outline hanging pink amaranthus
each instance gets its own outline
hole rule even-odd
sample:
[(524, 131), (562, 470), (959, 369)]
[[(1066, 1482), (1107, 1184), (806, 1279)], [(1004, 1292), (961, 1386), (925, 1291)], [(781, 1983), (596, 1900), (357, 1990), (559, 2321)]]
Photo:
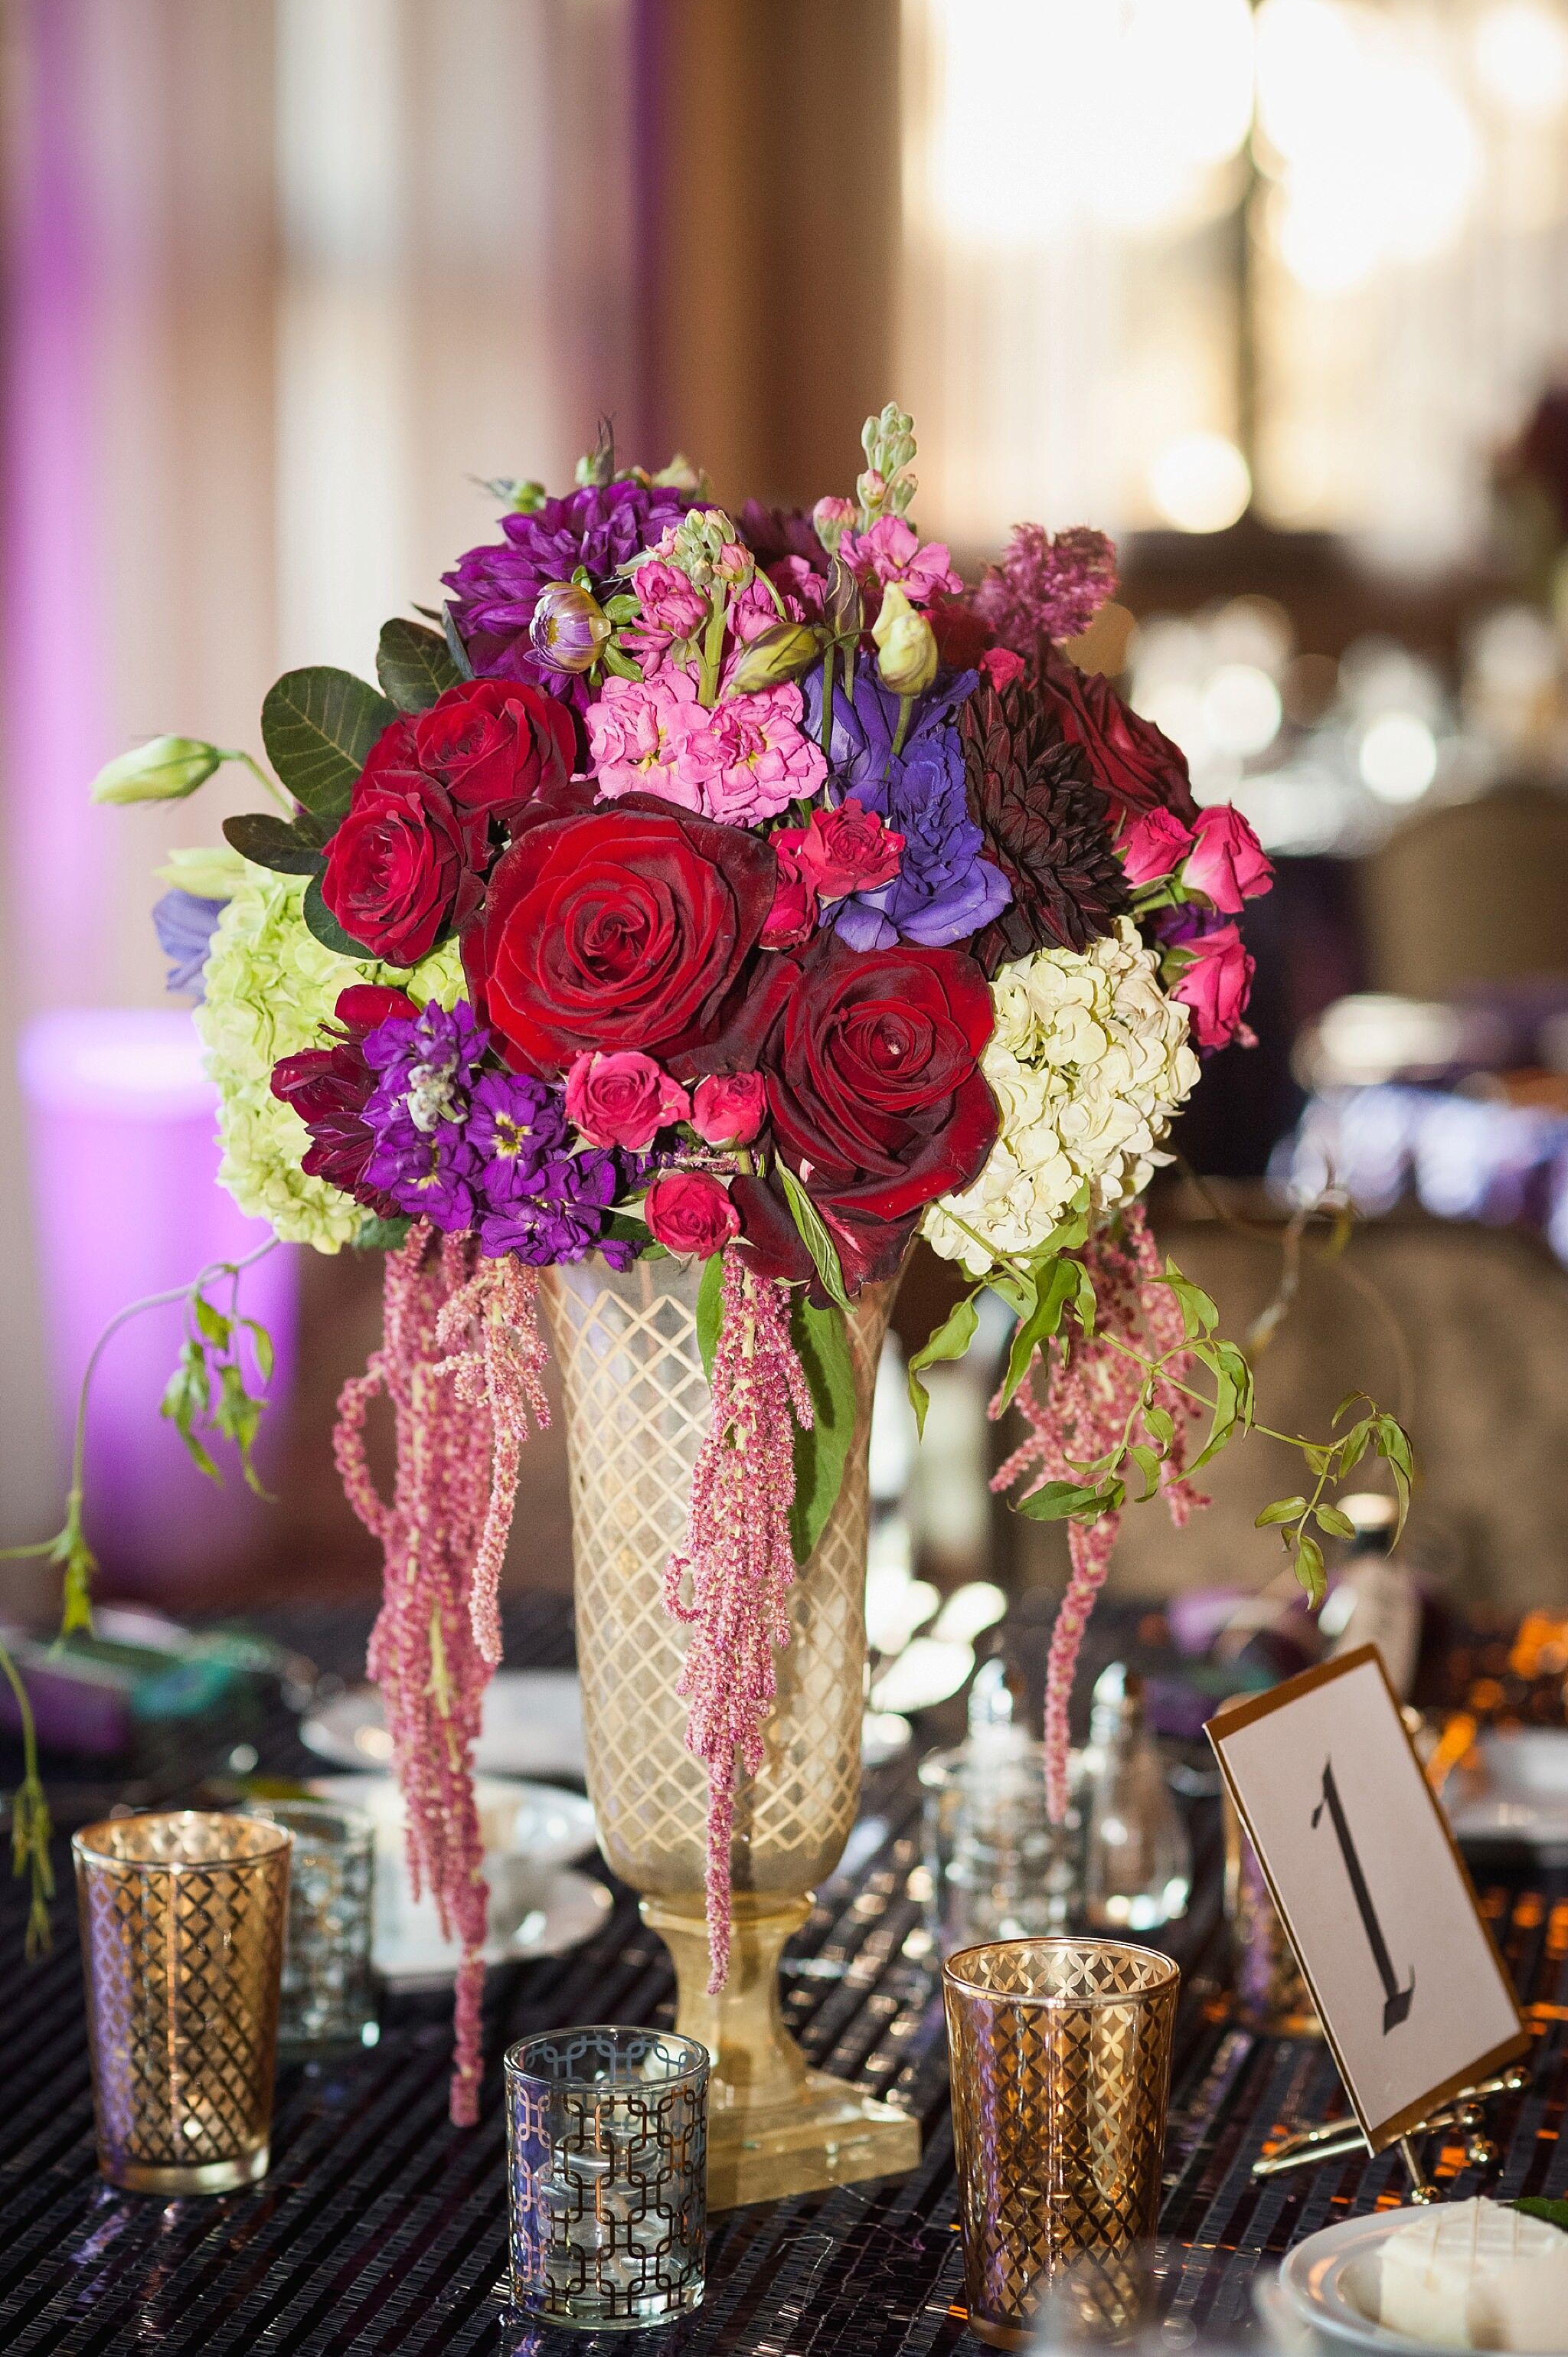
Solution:
[[(335, 1437), (336, 1460), (350, 1505), (385, 1549), (383, 1605), (371, 1639), (368, 1671), (381, 1687), (405, 1808), (408, 1859), (413, 1891), (432, 1890), (444, 1934), (463, 1943), (456, 1985), (451, 2118), (459, 2126), (476, 2121), (482, 2064), (480, 2033), (488, 1897), (471, 1760), (486, 1687), (500, 1650), (496, 1586), (510, 1522), (525, 1408), (545, 1422), (532, 1274), (511, 1261), (480, 1261), (472, 1237), (435, 1238), (422, 1222), (385, 1261), (383, 1345), (341, 1393)], [(373, 1487), (363, 1447), (366, 1410), (380, 1392), (392, 1401), (398, 1462), (392, 1502), (385, 1504)]]
[[(1123, 1211), (1119, 1241), (1107, 1228), (1090, 1238), (1081, 1254), (1097, 1293), (1096, 1330), (1090, 1338), (1075, 1338), (1070, 1351), (1055, 1344), (1043, 1400), (1035, 1388), (1041, 1367), (1038, 1359), (1015, 1396), (1030, 1434), (993, 1477), (991, 1487), (999, 1491), (1031, 1474), (1026, 1496), (1049, 1480), (1082, 1480), (1082, 1468), (1119, 1444), (1132, 1416), (1133, 1442), (1152, 1442), (1137, 1405), (1147, 1370), (1117, 1343), (1156, 1360), (1186, 1339), (1181, 1308), (1168, 1284), (1141, 1203)], [(1122, 1517), (1114, 1511), (1088, 1524), (1072, 1520), (1067, 1524), (1071, 1573), (1052, 1632), (1046, 1686), (1045, 1735), (1048, 1812), (1056, 1823), (1067, 1815), (1069, 1761), (1069, 1708), (1083, 1635), (1108, 1571)], [(1151, 1405), (1170, 1415), (1176, 1431), (1165, 1450), (1161, 1493), (1177, 1527), (1205, 1501), (1185, 1477), (1188, 1422), (1197, 1406), (1169, 1378), (1179, 1379), (1186, 1361), (1176, 1356), (1155, 1383)]]
[(724, 1255), (721, 1329), (713, 1369), (711, 1424), (694, 1465), (685, 1544), (671, 1554), (666, 1569), (664, 1600), (670, 1613), (693, 1630), (677, 1692), (690, 1703), (686, 1744), (708, 1769), (706, 1903), (712, 1995), (724, 1987), (729, 1964), (734, 1792), (736, 1752), (748, 1775), (763, 1766), (763, 1733), (776, 1694), (774, 1651), (789, 1641), (789, 1593), (796, 1573), (789, 1524), (794, 1483), (792, 1416), (803, 1428), (812, 1425), (811, 1397), (789, 1334), (789, 1296), (784, 1285), (753, 1276), (732, 1248)]

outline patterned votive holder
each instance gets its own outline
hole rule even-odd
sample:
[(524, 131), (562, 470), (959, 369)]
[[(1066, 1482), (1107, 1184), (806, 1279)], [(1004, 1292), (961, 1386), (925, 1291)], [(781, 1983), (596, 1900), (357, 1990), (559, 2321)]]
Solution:
[(268, 2169), (280, 1979), (288, 1896), (290, 1836), (284, 1827), (237, 1815), (188, 1812), (107, 1819), (73, 1836), (100, 2165), (109, 2180), (130, 2190), (166, 2195), (223, 2191), (259, 2179)]
[(360, 1811), (319, 1801), (283, 1800), (247, 1802), (240, 1813), (284, 1827), (294, 1838), (278, 2027), (278, 2048), (282, 2060), (294, 2061), (377, 2043), (379, 2028), (371, 1960), (373, 1923), (375, 1830), (371, 1819)]
[(701, 2305), (705, 2279), (707, 2048), (693, 2040), (645, 2029), (596, 2026), (533, 2036), (505, 2054), (512, 2305), (535, 2319), (584, 2330), (635, 2330), (658, 2326)]
[(1179, 1970), (1163, 1954), (1111, 1940), (1052, 1938), (980, 1946), (951, 1955), (943, 1969), (967, 2298), (972, 2330), (993, 2347), (1025, 2349), (1052, 2293), (1070, 2287), (1075, 2307), (1090, 2298), (1107, 2332), (1134, 2326), (1140, 2274), (1135, 2246), (1155, 2234)]

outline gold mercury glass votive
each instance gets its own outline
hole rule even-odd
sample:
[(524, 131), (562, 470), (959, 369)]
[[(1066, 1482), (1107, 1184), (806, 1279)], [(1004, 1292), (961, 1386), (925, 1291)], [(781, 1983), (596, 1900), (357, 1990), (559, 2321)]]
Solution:
[(1179, 1970), (1169, 1957), (1112, 1940), (1051, 1938), (1009, 1942), (960, 1951), (943, 1967), (953, 2117), (968, 2301), (972, 2330), (993, 2347), (1026, 2349), (1040, 2309), (1064, 2288), (1080, 2322), (1110, 2336), (1136, 2324), (1146, 2285), (1139, 2248), (1155, 2234)]
[(235, 1815), (187, 1812), (113, 1818), (89, 1826), (73, 1836), (100, 2165), (109, 2180), (130, 2190), (167, 2195), (223, 2191), (262, 2179), (268, 2167), (281, 1968), (287, 1907), (291, 1835), (283, 1826)]

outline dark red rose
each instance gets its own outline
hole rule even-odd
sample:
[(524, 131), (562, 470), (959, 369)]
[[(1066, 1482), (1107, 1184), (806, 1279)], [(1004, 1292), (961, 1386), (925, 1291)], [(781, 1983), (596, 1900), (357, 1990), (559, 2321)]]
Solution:
[(449, 687), (413, 724), (413, 748), (418, 767), (445, 788), (459, 807), (505, 819), (539, 791), (564, 784), (571, 775), (576, 750), (575, 729), (568, 708), (536, 687), (510, 680), (485, 679)]
[(361, 1173), (375, 1143), (375, 1135), (363, 1118), (363, 1110), (379, 1080), (363, 1056), (363, 1043), (370, 1031), (392, 1017), (413, 1017), (419, 1011), (405, 992), (380, 985), (357, 985), (338, 993), (333, 1025), (322, 1027), (330, 1045), (296, 1053), (280, 1060), (272, 1071), (271, 1092), (297, 1112), (312, 1136), (300, 1166), (307, 1175), (325, 1178), (380, 1217), (396, 1217), (396, 1205), (361, 1181)]
[(657, 797), (629, 794), (604, 811), (591, 808), (591, 789), (568, 788), (527, 805), (520, 831), (492, 876), (483, 920), (464, 942), (465, 962), (477, 1010), (499, 1036), (509, 1063), (539, 1077), (553, 1078), (586, 1049), (641, 1049), (683, 1081), (706, 1067), (702, 1058), (734, 1011), (774, 898), (777, 860), (763, 837), (678, 810)]
[(938, 596), (927, 608), (927, 618), (932, 626), (941, 663), (956, 671), (974, 667), (994, 641), (994, 631), (973, 608), (967, 590), (956, 596)]
[(1165, 806), (1189, 823), (1197, 816), (1185, 755), (1153, 722), (1133, 712), (1104, 676), (1084, 673), (1059, 652), (1051, 652), (1026, 685), (1047, 704), (1063, 737), (1086, 751), (1093, 781), (1110, 802), (1113, 818)]
[[(977, 963), (961, 950), (902, 945), (860, 953), (825, 931), (806, 951), (768, 961), (726, 1044), (733, 1065), (755, 1064), (765, 1074), (771, 1126), (781, 1155), (802, 1179), (837, 1244), (850, 1287), (892, 1274), (923, 1206), (938, 1195), (964, 1188), (979, 1173), (997, 1135), (997, 1108), (977, 1063), (994, 1020), (990, 993)], [(737, 1181), (733, 1193), (755, 1261), (772, 1274), (809, 1274), (779, 1230), (772, 1189)]]
[(794, 850), (779, 842), (779, 834), (800, 831), (780, 830), (770, 839), (777, 862), (775, 897), (761, 937), (763, 947), (768, 950), (797, 946), (808, 939), (817, 924), (818, 896), (815, 885)]
[(486, 817), (459, 811), (442, 787), (420, 774), (383, 762), (373, 775), (371, 766), (385, 741), (407, 723), (384, 732), (354, 790), (350, 809), (328, 844), (321, 888), (324, 902), (345, 931), (371, 955), (397, 964), (413, 965), (427, 955), (440, 936), (469, 920), (483, 897), (482, 870), (489, 855)]

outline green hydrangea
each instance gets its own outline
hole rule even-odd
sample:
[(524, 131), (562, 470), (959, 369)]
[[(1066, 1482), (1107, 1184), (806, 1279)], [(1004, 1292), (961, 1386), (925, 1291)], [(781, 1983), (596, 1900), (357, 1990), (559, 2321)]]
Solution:
[(298, 1114), (270, 1093), (271, 1071), (280, 1058), (319, 1044), (319, 1026), (331, 1016), (340, 990), (360, 980), (403, 986), (421, 1005), (433, 998), (450, 1008), (465, 987), (456, 944), (449, 943), (413, 970), (345, 959), (316, 941), (302, 920), (305, 879), (247, 866), (217, 925), (205, 971), (205, 1002), (194, 1014), (220, 1098), (220, 1180), (245, 1214), (267, 1219), (279, 1237), (333, 1254), (357, 1235), (366, 1213), (328, 1181), (306, 1176), (299, 1167), (309, 1138)]

